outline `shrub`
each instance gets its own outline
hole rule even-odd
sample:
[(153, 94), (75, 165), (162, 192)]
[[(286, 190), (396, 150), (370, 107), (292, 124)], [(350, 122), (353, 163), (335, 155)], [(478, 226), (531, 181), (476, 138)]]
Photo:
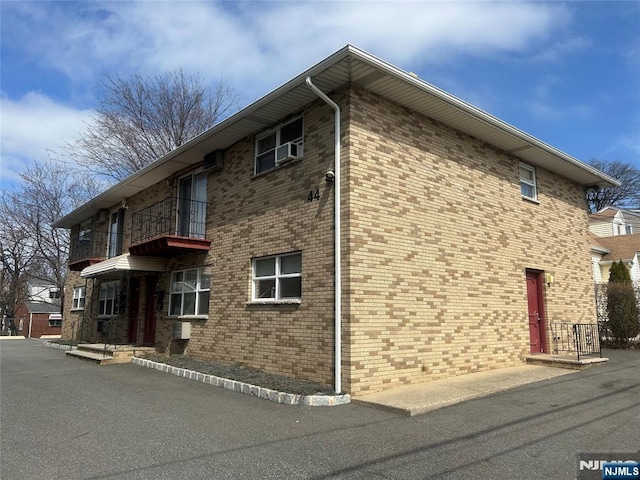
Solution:
[(638, 304), (635, 293), (628, 270), (621, 261), (613, 263), (611, 267), (609, 282), (607, 289), (607, 308), (609, 328), (613, 337), (620, 342), (626, 342), (631, 338), (637, 336), (640, 331), (639, 314)]

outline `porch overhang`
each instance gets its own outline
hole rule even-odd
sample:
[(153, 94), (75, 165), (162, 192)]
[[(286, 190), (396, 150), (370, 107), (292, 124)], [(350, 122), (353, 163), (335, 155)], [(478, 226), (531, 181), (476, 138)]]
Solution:
[(130, 253), (136, 256), (145, 256), (149, 255), (164, 256), (171, 256), (183, 253), (196, 253), (200, 252), (207, 253), (210, 249), (211, 241), (203, 238), (198, 238), (170, 235), (163, 235), (129, 246)]
[(70, 262), (68, 265), (69, 270), (74, 271), (81, 271), (85, 269), (85, 268), (103, 261), (103, 258), (87, 258), (76, 261)]
[(120, 273), (136, 271), (139, 272), (162, 272), (166, 271), (165, 259), (156, 257), (144, 257), (132, 255), (126, 252), (125, 254), (111, 258), (84, 268), (81, 272), (81, 278), (104, 278), (117, 277)]

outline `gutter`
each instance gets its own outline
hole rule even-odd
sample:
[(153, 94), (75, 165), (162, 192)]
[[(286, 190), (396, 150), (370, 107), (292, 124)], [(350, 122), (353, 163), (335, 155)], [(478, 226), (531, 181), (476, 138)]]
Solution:
[(336, 394), (340, 394), (342, 389), (341, 386), (341, 240), (341, 230), (340, 226), (341, 222), (340, 213), (341, 202), (340, 191), (340, 124), (341, 114), (339, 106), (313, 84), (310, 76), (306, 76), (306, 83), (312, 91), (326, 103), (333, 108), (335, 112), (334, 153), (334, 278), (334, 360), (335, 364), (334, 369), (334, 389)]

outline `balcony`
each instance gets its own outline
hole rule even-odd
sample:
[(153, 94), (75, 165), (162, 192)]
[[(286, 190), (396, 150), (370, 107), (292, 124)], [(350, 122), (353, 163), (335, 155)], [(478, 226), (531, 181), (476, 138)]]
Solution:
[(121, 246), (121, 235), (112, 242), (108, 242), (109, 232), (101, 231), (83, 231), (78, 235), (70, 239), (70, 253), (68, 265), (69, 269), (73, 271), (80, 271), (89, 266), (104, 260), (107, 256), (107, 246), (113, 243), (118, 244), (118, 239)]
[(129, 251), (132, 255), (145, 256), (170, 256), (182, 253), (205, 252), (209, 251), (211, 242), (205, 238), (206, 222), (206, 202), (174, 197), (169, 197), (132, 214), (132, 236)]

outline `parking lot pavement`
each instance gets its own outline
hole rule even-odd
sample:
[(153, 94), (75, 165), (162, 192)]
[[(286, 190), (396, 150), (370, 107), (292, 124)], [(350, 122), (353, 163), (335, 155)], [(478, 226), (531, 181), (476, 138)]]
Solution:
[(62, 351), (43, 347), (36, 341), (0, 342), (0, 479), (59, 479), (336, 478), (354, 479), (387, 478), (433, 478), (444, 479), (489, 478), (575, 479), (577, 452), (640, 450), (640, 354), (636, 352), (607, 351), (608, 365), (522, 386), (412, 417), (353, 404), (329, 408), (282, 405), (129, 364), (103, 367), (66, 358)]

